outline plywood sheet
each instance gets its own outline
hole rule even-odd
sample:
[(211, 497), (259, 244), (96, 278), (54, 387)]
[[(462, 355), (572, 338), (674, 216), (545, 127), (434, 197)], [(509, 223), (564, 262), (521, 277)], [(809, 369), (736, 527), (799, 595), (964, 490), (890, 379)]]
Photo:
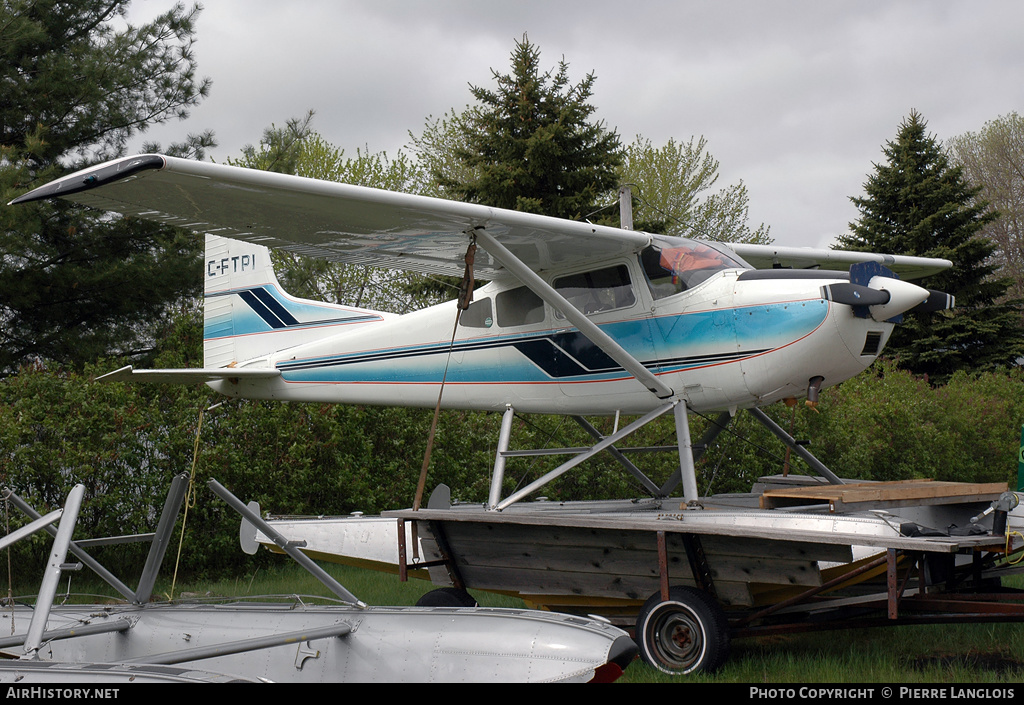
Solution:
[(762, 494), (761, 507), (767, 509), (804, 504), (817, 504), (828, 503), (834, 512), (847, 508), (863, 509), (868, 504), (875, 507), (896, 506), (911, 502), (919, 504), (946, 504), (995, 500), (1008, 489), (1006, 483), (965, 483), (928, 480), (906, 480), (889, 482), (870, 482), (840, 485), (820, 485), (768, 490)]

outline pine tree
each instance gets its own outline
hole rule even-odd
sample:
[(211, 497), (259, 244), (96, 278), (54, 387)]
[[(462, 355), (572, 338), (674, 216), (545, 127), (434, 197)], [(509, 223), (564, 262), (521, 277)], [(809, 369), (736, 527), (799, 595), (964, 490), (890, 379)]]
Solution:
[(996, 246), (979, 232), (999, 215), (978, 197), (979, 189), (969, 186), (959, 167), (952, 166), (937, 140), (926, 133), (926, 121), (914, 110), (901, 125), (896, 139), (885, 146), (886, 163), (877, 165), (865, 185), (865, 196), (851, 198), (861, 215), (850, 227), (852, 233), (840, 239), (839, 246), (845, 249), (945, 258), (953, 262), (953, 267), (922, 282), (925, 286), (955, 295), (957, 307), (952, 311), (928, 314), (906, 313), (903, 323), (896, 327), (887, 349), (903, 368), (939, 384), (958, 369), (981, 371), (1013, 364), (1024, 354), (1024, 338), (1020, 329), (1020, 302), (1002, 300), (1011, 282), (995, 276), (991, 256)]
[[(149, 23), (135, 27), (121, 22), (128, 2), (105, 0), (25, 0), (4, 3), (0, 13), (0, 193), (5, 204), (26, 191), (88, 164), (123, 155), (130, 139), (151, 125), (183, 117), (208, 92), (208, 81), (197, 80), (191, 48), (198, 9), (177, 5)], [(53, 360), (78, 365), (106, 354), (132, 354), (151, 347), (156, 330), (166, 321), (170, 302), (184, 303), (198, 294), (201, 240), (173, 230), (125, 218), (115, 218), (63, 202), (46, 202), (0, 208), (0, 375), (12, 373), (27, 360)], [(179, 155), (198, 156), (213, 142), (208, 132), (166, 150)]]
[(590, 122), (595, 109), (589, 102), (595, 77), (591, 72), (577, 85), (570, 85), (567, 62), (561, 60), (556, 71), (540, 72), (540, 50), (524, 36), (511, 54), (511, 75), (491, 71), (498, 86), (493, 90), (473, 86), (470, 91), (480, 104), (465, 113), (458, 124), (463, 140), (454, 155), (466, 168), (459, 171), (462, 181), (456, 181), (444, 173), (433, 174), (442, 188), (457, 198), (498, 207), (573, 219), (588, 216), (617, 186), (616, 171), (622, 160), (618, 135), (598, 122)]

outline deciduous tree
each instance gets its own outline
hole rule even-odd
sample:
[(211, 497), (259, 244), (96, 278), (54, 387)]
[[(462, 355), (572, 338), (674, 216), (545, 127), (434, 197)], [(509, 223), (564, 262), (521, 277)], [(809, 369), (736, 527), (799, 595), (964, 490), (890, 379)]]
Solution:
[(1011, 279), (1013, 283), (1009, 292), (1011, 298), (1024, 299), (1024, 118), (1014, 112), (988, 122), (979, 132), (969, 132), (954, 138), (947, 145), (954, 161), (963, 168), (966, 178), (975, 186), (980, 188), (979, 197), (989, 202), (1000, 213), (998, 218), (986, 224), (982, 231), (996, 246), (993, 256), (1000, 268), (1000, 274)]
[(752, 230), (748, 223), (748, 192), (743, 182), (710, 192), (719, 179), (719, 162), (706, 149), (706, 138), (692, 138), (685, 143), (670, 139), (662, 147), (654, 147), (649, 139), (639, 136), (625, 149), (623, 165), (620, 170), (620, 182), (633, 185), (637, 204), (633, 211), (637, 228), (681, 236), (731, 242), (766, 243), (770, 241), (768, 226), (762, 224)]

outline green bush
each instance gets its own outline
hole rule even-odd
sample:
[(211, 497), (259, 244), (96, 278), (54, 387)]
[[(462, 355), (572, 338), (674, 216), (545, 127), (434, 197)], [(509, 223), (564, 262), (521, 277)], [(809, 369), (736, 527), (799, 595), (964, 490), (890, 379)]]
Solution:
[(872, 370), (823, 393), (819, 414), (801, 414), (807, 436), (812, 439), (815, 456), (844, 477), (875, 480), (926, 478), (949, 481), (1016, 483), (1016, 466), (1021, 426), (1024, 421), (1024, 374), (1020, 369), (976, 374), (961, 372), (954, 375), (946, 385), (935, 387), (884, 361)]

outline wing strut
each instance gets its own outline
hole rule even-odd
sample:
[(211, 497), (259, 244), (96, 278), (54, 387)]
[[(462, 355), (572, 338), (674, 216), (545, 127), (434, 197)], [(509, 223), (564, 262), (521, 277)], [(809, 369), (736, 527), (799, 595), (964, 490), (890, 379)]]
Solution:
[(557, 310), (585, 336), (660, 399), (667, 399), (673, 396), (674, 392), (608, 335), (512, 253), (482, 228), (476, 230), (477, 237), (484, 248), (496, 261), (542, 299)]

